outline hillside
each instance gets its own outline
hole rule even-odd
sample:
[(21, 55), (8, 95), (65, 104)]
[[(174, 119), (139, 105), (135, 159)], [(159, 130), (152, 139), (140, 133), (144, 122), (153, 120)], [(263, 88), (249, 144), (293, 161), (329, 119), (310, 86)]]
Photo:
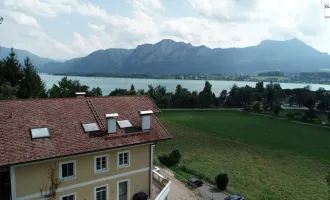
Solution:
[(212, 49), (205, 46), (193, 46), (189, 43), (177, 42), (171, 40), (165, 39), (155, 44), (145, 44), (137, 46), (135, 49), (109, 49), (96, 51), (85, 57), (72, 59), (62, 63), (49, 63), (39, 70), (43, 72), (58, 73), (102, 73), (106, 74), (115, 73), (132, 74), (136, 73), (143, 74), (212, 74), (226, 73), (228, 74), (237, 73), (248, 73), (264, 71), (272, 71), (293, 72), (316, 71), (320, 69), (324, 69), (329, 68), (330, 57), (327, 53), (322, 53), (307, 45), (295, 37), (293, 40), (280, 41), (264, 40), (259, 45), (242, 48), (230, 48), (224, 49), (218, 48)]
[[(16, 54), (21, 64), (23, 64), (26, 57), (29, 57), (32, 63), (38, 68), (42, 67), (43, 66), (47, 63), (52, 62), (58, 62), (56, 61), (51, 59), (45, 58), (40, 57), (36, 55), (24, 50), (14, 49), (14, 51)], [(0, 45), (0, 59), (2, 59), (8, 56), (10, 52), (10, 48), (2, 47)]]

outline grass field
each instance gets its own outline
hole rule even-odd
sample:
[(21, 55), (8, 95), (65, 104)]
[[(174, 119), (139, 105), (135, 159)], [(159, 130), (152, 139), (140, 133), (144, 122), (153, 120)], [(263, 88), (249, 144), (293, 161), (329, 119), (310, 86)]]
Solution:
[(286, 80), (290, 79), (282, 76), (253, 76), (252, 78), (258, 79), (258, 81), (264, 81), (277, 79), (279, 81)]
[[(313, 124), (320, 125), (323, 123), (321, 122), (326, 122), (328, 121), (327, 114), (322, 112), (316, 111), (317, 119), (315, 119), (312, 121), (307, 121), (304, 123), (309, 123)], [(296, 110), (292, 109), (292, 110), (287, 109), (285, 110), (281, 110), (279, 113), (278, 117), (280, 117), (288, 119), (286, 115), (287, 113), (291, 113), (300, 112), (303, 116), (306, 111), (304, 110)], [(273, 113), (271, 112), (266, 112), (268, 113), (263, 112), (263, 114), (273, 115)], [(292, 120), (291, 118), (290, 120)]]
[[(228, 192), (242, 192), (247, 199), (327, 199), (327, 188), (325, 180), (325, 176), (329, 162), (330, 148), (330, 129), (310, 126), (253, 114), (233, 111), (168, 111), (158, 115), (173, 137), (171, 141), (160, 142), (156, 147), (156, 154), (166, 153), (178, 148), (183, 155), (183, 159), (180, 165), (189, 169), (193, 174), (197, 173), (201, 176), (211, 180), (218, 173), (223, 172), (228, 173), (230, 181), (228, 187)], [(186, 178), (190, 173), (181, 172)]]

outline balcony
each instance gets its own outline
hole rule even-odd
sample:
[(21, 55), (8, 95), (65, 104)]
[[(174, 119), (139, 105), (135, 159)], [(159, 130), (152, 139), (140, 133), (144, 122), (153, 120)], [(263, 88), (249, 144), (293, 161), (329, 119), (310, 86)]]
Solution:
[(152, 190), (152, 194), (150, 200), (167, 200), (168, 195), (170, 191), (170, 189), (171, 181), (170, 181), (163, 175), (161, 173), (159, 168), (155, 166), (155, 168), (153, 171), (153, 179)]

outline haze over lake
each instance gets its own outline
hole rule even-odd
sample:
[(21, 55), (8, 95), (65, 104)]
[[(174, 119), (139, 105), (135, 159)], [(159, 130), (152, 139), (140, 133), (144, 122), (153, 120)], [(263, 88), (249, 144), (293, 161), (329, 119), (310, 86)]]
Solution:
[[(165, 85), (168, 92), (174, 92), (177, 85), (180, 84), (191, 91), (196, 90), (199, 92), (203, 89), (205, 81), (203, 80), (189, 80), (167, 79), (145, 79), (123, 78), (97, 77), (89, 77), (71, 76), (67, 78), (79, 80), (81, 84), (87, 85), (91, 88), (95, 87), (99, 87), (102, 89), (103, 95), (108, 95), (109, 93), (117, 88), (126, 89), (130, 89), (131, 84), (134, 84), (136, 90), (139, 89), (143, 89), (147, 90), (150, 84), (154, 86), (161, 85)], [(257, 82), (231, 81), (227, 81), (212, 80), (208, 81), (212, 84), (212, 90), (218, 97), (223, 89), (229, 90), (235, 84), (240, 87), (247, 85), (254, 87)], [(312, 90), (317, 90), (320, 86), (330, 91), (330, 85), (314, 84), (287, 83), (286, 83), (279, 83), (283, 89), (303, 88), (307, 85), (311, 86)], [(51, 88), (53, 84), (57, 84), (64, 76), (58, 76), (46, 74), (40, 74), (40, 76), (45, 83), (47, 88)], [(267, 83), (265, 81), (265, 86)]]

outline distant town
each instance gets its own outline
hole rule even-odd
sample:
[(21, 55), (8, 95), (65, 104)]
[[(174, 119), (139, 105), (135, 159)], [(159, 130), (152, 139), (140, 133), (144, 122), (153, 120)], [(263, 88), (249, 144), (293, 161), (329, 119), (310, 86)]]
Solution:
[(268, 82), (291, 83), (321, 84), (330, 84), (330, 72), (308, 72), (285, 74), (281, 72), (275, 71), (270, 71), (272, 72), (267, 72), (251, 74), (189, 74), (163, 74), (159, 75), (145, 74), (93, 74), (69, 73), (56, 73), (52, 75), (75, 76), (98, 77), (104, 77), (127, 78), (152, 79), (170, 79), (193, 80), (214, 80), (237, 81), (246, 81), (257, 82), (261, 81)]

